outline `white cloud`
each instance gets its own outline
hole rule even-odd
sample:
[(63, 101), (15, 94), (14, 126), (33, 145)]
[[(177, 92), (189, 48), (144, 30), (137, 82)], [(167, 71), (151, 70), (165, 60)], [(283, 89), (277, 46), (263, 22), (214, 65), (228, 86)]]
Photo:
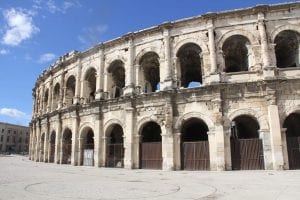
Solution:
[(44, 53), (46, 54), (42, 54), (39, 59), (38, 62), (39, 63), (46, 63), (51, 61), (55, 59), (56, 57), (56, 55), (52, 53)]
[(8, 45), (12, 46), (16, 46), (20, 44), (23, 41), (31, 38), (33, 34), (34, 34), (40, 31), (39, 30), (33, 23), (32, 17), (34, 13), (30, 11), (19, 9), (12, 8), (8, 10), (5, 10), (3, 13), (7, 26), (5, 29), (5, 33), (3, 37), (2, 38), (2, 43)]
[(66, 0), (61, 3), (63, 4), (58, 5), (55, 1), (51, 0), (47, 0), (49, 1), (46, 1), (46, 7), (50, 13), (54, 13), (53, 14), (58, 12), (62, 13), (66, 13), (70, 8), (77, 7), (81, 7), (81, 5), (78, 0)]
[(0, 49), (0, 55), (6, 55), (10, 53), (10, 51), (6, 49)]
[(106, 25), (96, 25), (98, 26), (88, 27), (83, 29), (83, 34), (78, 36), (78, 40), (85, 45), (89, 46), (92, 45), (93, 45), (99, 42), (101, 38), (101, 35), (105, 33), (108, 29), (108, 26)]
[(8, 116), (13, 118), (24, 119), (30, 119), (31, 116), (26, 114), (26, 113), (23, 112), (13, 108), (1, 108), (0, 110), (0, 114), (3, 115)]

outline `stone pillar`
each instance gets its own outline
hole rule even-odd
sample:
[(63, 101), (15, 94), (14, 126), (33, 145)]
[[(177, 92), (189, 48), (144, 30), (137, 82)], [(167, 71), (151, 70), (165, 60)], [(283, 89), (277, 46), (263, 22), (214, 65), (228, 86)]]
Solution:
[(225, 170), (232, 170), (232, 166), (231, 153), (231, 131), (230, 127), (228, 127), (224, 126), (223, 131), (224, 129), (224, 152), (225, 156), (224, 154), (225, 160)]
[(270, 100), (269, 98), (268, 113), (268, 118), (270, 129), (270, 133), (271, 145), (273, 161), (273, 169), (275, 170), (279, 170), (283, 169), (284, 162), (283, 159), (283, 153), (282, 144), (281, 131), (279, 115), (278, 107), (279, 106), (275, 105), (275, 101), (272, 96)]
[(140, 65), (136, 65), (134, 66), (135, 70), (135, 81), (136, 91), (134, 92), (139, 93), (143, 92), (142, 91), (142, 84), (140, 82), (140, 72), (141, 68), (140, 70)]
[(107, 145), (107, 141), (109, 138), (104, 135), (103, 136), (101, 139), (102, 139), (102, 158), (101, 167), (106, 167), (106, 153)]
[(133, 72), (134, 62), (133, 64), (134, 58), (134, 47), (133, 36), (129, 36), (128, 43), (128, 64), (126, 68), (125, 67), (125, 71), (127, 70), (125, 77), (125, 84), (124, 95), (130, 95), (134, 93), (134, 76)]
[(282, 128), (281, 131), (282, 143), (283, 155), (283, 159), (284, 163), (283, 167), (285, 170), (289, 169), (288, 151), (287, 145), (286, 130), (287, 130), (286, 128)]
[(73, 129), (72, 134), (72, 146), (71, 161), (71, 165), (79, 165), (78, 160), (78, 142), (77, 138), (78, 138), (80, 118), (79, 117), (77, 112), (75, 118), (75, 119), (71, 120), (73, 121), (72, 128), (73, 126), (72, 131)]
[(132, 140), (134, 132), (135, 123), (134, 118), (134, 108), (130, 107), (132, 106), (130, 105), (125, 109), (126, 113), (125, 124), (126, 124), (124, 132), (124, 168), (130, 169), (133, 168), (133, 160), (132, 156), (133, 150), (132, 152), (133, 146), (133, 142)]
[(65, 71), (63, 71), (61, 75), (60, 86), (60, 95), (59, 99), (60, 97), (58, 104), (58, 109), (59, 109), (63, 107), (64, 107), (65, 99), (65, 94), (66, 96), (65, 92), (66, 90), (65, 85), (67, 85), (63, 82), (65, 82)]
[(62, 123), (60, 118), (58, 121), (58, 128), (56, 136), (55, 145), (55, 153), (54, 162), (58, 164), (59, 164), (60, 160), (60, 154), (59, 149), (60, 151), (60, 143), (62, 132)]
[(214, 140), (215, 138), (215, 152), (216, 150), (215, 160), (216, 161), (212, 162), (216, 164), (215, 167), (213, 165), (213, 170), (214, 168), (219, 171), (224, 171), (225, 169), (225, 139), (226, 135), (224, 133), (223, 126), (221, 125), (217, 125), (219, 126), (215, 126), (215, 134)]
[(100, 160), (102, 159), (99, 159), (101, 153), (100, 146), (100, 137), (101, 139), (100, 132), (101, 132), (100, 129), (100, 121), (98, 116), (95, 116), (96, 119), (95, 120), (94, 137), (94, 166), (96, 167), (100, 167)]
[(80, 99), (81, 83), (81, 73), (82, 67), (81, 60), (82, 59), (78, 58), (77, 65), (77, 73), (76, 80), (75, 95), (73, 103), (75, 104), (79, 104), (80, 103)]
[(164, 68), (160, 68), (162, 71), (163, 69), (165, 70), (163, 74), (165, 76), (161, 76), (162, 82), (161, 80), (160, 90), (171, 90), (173, 87), (172, 73), (171, 58), (170, 39), (170, 25), (166, 25), (168, 26), (163, 27), (163, 33), (164, 51), (165, 58), (164, 63)]
[(209, 148), (210, 166), (210, 170), (217, 170), (217, 158), (216, 154), (217, 154), (216, 150), (216, 146), (215, 131), (213, 130), (209, 130), (211, 131), (207, 132), (208, 136)]
[(49, 95), (47, 105), (47, 110), (46, 108), (47, 112), (51, 112), (52, 110), (52, 103), (53, 97), (52, 92), (54, 91), (53, 88), (53, 79), (51, 74), (50, 82), (49, 91)]
[(64, 157), (63, 146), (64, 143), (63, 138), (63, 133), (62, 133), (60, 138), (59, 139), (59, 145), (60, 143), (59, 148), (59, 164), (63, 164), (63, 155)]
[[(208, 82), (213, 83), (221, 82), (220, 81), (220, 76), (217, 71), (217, 60), (215, 44), (214, 26), (214, 23), (212, 19), (211, 19), (207, 22), (210, 24), (208, 30), (208, 35), (210, 56), (210, 81)], [(205, 66), (203, 65), (202, 65), (203, 67)]]
[(44, 149), (43, 160), (44, 162), (48, 162), (48, 150), (49, 138), (49, 134), (48, 129), (46, 133), (45, 132), (44, 145)]
[(181, 133), (179, 132), (173, 133), (174, 136), (173, 137), (174, 153), (174, 165), (173, 169), (176, 170), (181, 170), (182, 166), (181, 168)]
[(261, 53), (263, 64), (263, 71), (264, 79), (266, 79), (274, 77), (274, 68), (271, 64), (270, 60), (269, 51), (268, 41), (266, 28), (264, 20), (264, 13), (260, 12), (258, 14), (258, 29), (261, 42)]
[(132, 146), (133, 151), (132, 156), (133, 154), (132, 159), (132, 168), (135, 169), (139, 169), (140, 167), (140, 156), (139, 158), (140, 152), (140, 146), (141, 136), (137, 134), (133, 133), (134, 134), (133, 139), (134, 140), (133, 143), (133, 148)]
[(162, 167), (163, 170), (174, 170), (174, 140), (172, 132), (168, 131), (164, 131), (167, 133), (162, 133), (162, 156), (163, 160)]
[(83, 165), (83, 145), (84, 139), (80, 137), (78, 139), (78, 163), (79, 167), (81, 165)]
[(266, 170), (272, 170), (273, 168), (273, 162), (272, 151), (270, 137), (270, 132), (271, 131), (262, 129), (258, 131), (259, 133), (259, 137), (262, 141), (263, 147), (264, 165)]
[(36, 143), (35, 147), (36, 145), (35, 156), (35, 161), (39, 161), (39, 157), (40, 145), (40, 135), (41, 137), (40, 129), (41, 129), (39, 124), (38, 123), (37, 134), (37, 139)]
[(96, 88), (96, 94), (95, 99), (97, 100), (104, 99), (103, 92), (103, 82), (104, 78), (103, 80), (104, 66), (104, 46), (101, 46), (99, 49), (99, 66), (97, 70)]

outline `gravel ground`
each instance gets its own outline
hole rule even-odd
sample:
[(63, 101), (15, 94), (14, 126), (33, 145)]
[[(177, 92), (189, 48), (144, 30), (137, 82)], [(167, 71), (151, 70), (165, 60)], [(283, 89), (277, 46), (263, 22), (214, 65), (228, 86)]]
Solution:
[(81, 166), (60, 165), (49, 163), (42, 163), (30, 161), (27, 157), (12, 155), (9, 156), (0, 156), (0, 200), (38, 200), (43, 199), (48, 200), (68, 199), (107, 200), (121, 199), (134, 200), (144, 199), (157, 200), (171, 200), (178, 199), (183, 200), (194, 199), (204, 199), (208, 200), (217, 199), (241, 199), (245, 200), (249, 199), (279, 200), (300, 199), (300, 170), (282, 171), (231, 171), (219, 172), (197, 171), (171, 171), (149, 170), (135, 170), (91, 167)]

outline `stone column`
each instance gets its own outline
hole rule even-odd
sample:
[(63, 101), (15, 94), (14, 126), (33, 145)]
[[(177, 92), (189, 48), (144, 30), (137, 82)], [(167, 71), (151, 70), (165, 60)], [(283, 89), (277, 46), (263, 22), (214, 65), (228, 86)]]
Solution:
[(81, 165), (83, 165), (83, 145), (84, 139), (80, 137), (78, 139), (78, 163), (79, 167)]
[(264, 13), (260, 12), (258, 14), (258, 29), (261, 42), (261, 53), (263, 64), (263, 74), (265, 79), (271, 78), (274, 77), (274, 68), (271, 64), (270, 60), (269, 51), (268, 41), (266, 27), (264, 20)]
[(126, 113), (125, 123), (124, 138), (124, 168), (130, 169), (133, 168), (133, 160), (132, 155), (133, 151), (132, 150), (133, 146), (133, 142), (132, 140), (134, 132), (135, 123), (134, 122), (134, 108), (131, 107), (131, 105), (127, 105), (129, 106), (125, 109)]
[(60, 98), (58, 104), (58, 109), (62, 108), (63, 106), (64, 108), (65, 98), (65, 94), (66, 96), (65, 92), (66, 88), (65, 90), (65, 71), (63, 71), (61, 75), (60, 86)]
[[(169, 25), (165, 25), (167, 26), (163, 27), (163, 33), (164, 51), (165, 58), (164, 63), (164, 71), (163, 75), (165, 75), (160, 78), (163, 79), (161, 82), (162, 83), (160, 87), (161, 87), (160, 90), (170, 90), (173, 88), (172, 73), (171, 58), (170, 39), (170, 30), (169, 30), (171, 26)], [(163, 69), (162, 67), (161, 69)]]
[(209, 148), (210, 166), (210, 170), (217, 170), (217, 159), (216, 144), (215, 131), (213, 130), (209, 130), (211, 131), (207, 132), (208, 136)]
[(286, 128), (282, 128), (281, 131), (282, 142), (283, 156), (284, 166), (282, 167), (286, 170), (289, 169), (288, 151), (287, 145), (286, 134), (287, 129)]
[(100, 123), (99, 116), (95, 116), (95, 121), (94, 119), (95, 124), (94, 133), (94, 166), (96, 167), (100, 167), (100, 163), (101, 159), (99, 159), (101, 153), (100, 146), (100, 137), (101, 139), (100, 132), (101, 132), (100, 129)]
[(124, 95), (130, 95), (134, 93), (134, 79), (133, 72), (134, 62), (133, 64), (134, 58), (134, 47), (133, 36), (129, 36), (128, 41), (128, 55), (127, 53), (128, 59), (128, 65), (125, 69), (125, 71), (127, 70), (125, 77), (125, 86)]
[(270, 137), (270, 132), (271, 131), (262, 129), (258, 131), (259, 133), (259, 137), (262, 141), (263, 147), (264, 165), (266, 170), (272, 170), (273, 168), (273, 160), (271, 144)]
[(103, 80), (104, 66), (104, 46), (101, 46), (99, 49), (99, 60), (100, 58), (99, 66), (97, 70), (96, 88), (96, 94), (95, 99), (97, 100), (104, 99), (103, 92), (103, 82), (104, 78)]
[(37, 134), (37, 140), (36, 144), (35, 157), (35, 161), (39, 161), (39, 157), (40, 145), (40, 134), (41, 136), (40, 129), (41, 129), (39, 124), (38, 123)]
[(177, 170), (181, 170), (181, 133), (179, 132), (175, 132), (177, 133), (172, 133), (174, 134), (173, 138), (174, 152), (174, 168), (172, 169)]
[(81, 73), (82, 67), (81, 60), (82, 59), (78, 58), (77, 65), (77, 71), (76, 82), (75, 91), (75, 95), (73, 103), (75, 104), (79, 104), (80, 103), (80, 99), (81, 83)]
[(142, 86), (140, 82), (140, 65), (136, 65), (134, 66), (135, 70), (135, 81), (136, 91), (134, 92), (138, 93), (141, 93), (142, 91)]
[(231, 153), (231, 131), (230, 127), (224, 126), (223, 131), (224, 129), (224, 152), (225, 156), (224, 154), (225, 160), (225, 170), (232, 170), (232, 166)]
[(44, 149), (43, 160), (44, 162), (48, 162), (48, 151), (49, 137), (49, 131), (47, 130), (46, 134), (45, 132), (44, 145)]
[(47, 110), (46, 108), (47, 112), (51, 112), (52, 110), (52, 99), (53, 97), (52, 92), (54, 91), (53, 88), (53, 79), (51, 74), (50, 82), (49, 91), (49, 95), (47, 105)]
[(103, 134), (102, 141), (102, 158), (101, 167), (106, 167), (106, 153), (107, 145), (107, 141), (109, 138), (104, 135)]
[(174, 170), (174, 140), (172, 132), (165, 130), (166, 133), (162, 133), (162, 156), (163, 160), (162, 169), (165, 170)]
[(60, 143), (62, 132), (62, 123), (60, 118), (58, 121), (58, 128), (56, 136), (55, 145), (55, 153), (54, 162), (58, 164), (60, 163)]
[(275, 93), (273, 94), (269, 91), (268, 104), (269, 102), (268, 109), (268, 118), (270, 129), (270, 135), (272, 152), (273, 162), (273, 169), (275, 170), (279, 170), (283, 169), (284, 162), (283, 159), (283, 153), (282, 144), (281, 131), (279, 115), (278, 107), (276, 104)]
[(72, 146), (71, 161), (71, 165), (79, 165), (78, 160), (78, 142), (77, 138), (78, 138), (80, 118), (79, 117), (77, 112), (76, 115), (73, 119), (72, 122), (72, 128), (73, 126), (72, 131), (73, 129), (72, 134)]
[(140, 152), (140, 146), (141, 136), (136, 133), (132, 133), (134, 134), (133, 137), (133, 148), (132, 146), (133, 151), (132, 156), (133, 154), (132, 159), (132, 168), (135, 169), (139, 169), (140, 167), (140, 156), (139, 158)]
[[(215, 152), (216, 150), (215, 160), (213, 163), (217, 164), (211, 169), (215, 169), (219, 171), (224, 171), (225, 169), (225, 137), (226, 137), (224, 133), (223, 126), (221, 125), (217, 125), (219, 126), (215, 126), (215, 138), (214, 136), (215, 142)], [(212, 137), (211, 138), (212, 140)]]
[(59, 148), (59, 164), (62, 164), (63, 162), (63, 155), (64, 157), (63, 146), (64, 143), (63, 138), (63, 133), (62, 133), (59, 139), (59, 145), (60, 143)]

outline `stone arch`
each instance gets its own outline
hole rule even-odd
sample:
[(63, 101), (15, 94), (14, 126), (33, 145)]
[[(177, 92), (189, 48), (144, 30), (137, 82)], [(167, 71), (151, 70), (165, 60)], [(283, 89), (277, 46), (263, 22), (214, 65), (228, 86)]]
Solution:
[(118, 125), (122, 127), (123, 131), (124, 129), (124, 127), (122, 122), (118, 119), (112, 119), (108, 120), (107, 122), (105, 122), (104, 127), (104, 131), (106, 138), (113, 127), (114, 125)]
[(126, 77), (125, 68), (125, 64), (122, 60), (118, 59), (116, 59), (112, 61), (107, 68), (108, 77), (107, 84), (107, 90), (109, 91), (111, 98), (117, 98), (123, 95), (123, 89), (125, 86), (125, 75)]
[(75, 95), (76, 85), (76, 77), (73, 75), (69, 75), (71, 76), (68, 76), (65, 82), (65, 86), (66, 90), (65, 95), (65, 104), (68, 106), (73, 104), (73, 99)]
[(295, 107), (291, 107), (285, 108), (285, 112), (283, 112), (281, 117), (280, 118), (280, 124), (282, 128), (284, 123), (284, 122), (287, 117), (291, 114), (296, 113), (300, 113), (300, 105), (299, 105)]
[[(80, 130), (80, 144), (79, 148), (80, 156), (80, 165), (84, 165), (93, 166), (94, 164), (94, 158), (95, 140), (95, 133), (93, 128), (91, 127), (93, 126), (84, 125), (86, 126), (82, 126)], [(85, 152), (87, 152), (88, 150), (88, 154), (86, 156)]]
[(83, 79), (82, 79), (84, 82), (83, 86), (84, 90), (83, 97), (85, 98), (86, 102), (90, 102), (94, 100), (95, 100), (96, 86), (96, 81), (97, 73), (98, 73), (96, 68), (92, 67), (88, 67), (83, 74)]
[(114, 61), (119, 60), (124, 63), (126, 63), (127, 59), (123, 56), (118, 54), (119, 55), (113, 56), (113, 57), (106, 60), (105, 63), (105, 72), (107, 72), (110, 66)]
[(222, 35), (218, 41), (216, 42), (216, 46), (218, 50), (221, 50), (225, 41), (232, 36), (236, 35), (240, 35), (245, 37), (249, 40), (251, 45), (254, 45), (259, 44), (259, 39), (254, 35), (251, 32), (239, 29), (235, 30), (231, 30)]
[(158, 121), (157, 117), (153, 116), (149, 116), (145, 117), (138, 121), (136, 128), (137, 126), (137, 132), (139, 136), (141, 131), (143, 127), (143, 126), (149, 122), (154, 122), (161, 126), (162, 128), (163, 126), (163, 124)]
[(189, 112), (184, 114), (180, 117), (179, 117), (177, 121), (176, 120), (175, 128), (179, 134), (182, 127), (183, 123), (189, 119), (193, 118), (197, 118), (197, 119), (201, 120), (208, 126), (209, 132), (213, 132), (215, 128), (213, 127), (215, 126), (212, 120), (206, 115), (202, 113), (198, 112)]
[(92, 124), (92, 123), (89, 122), (85, 122), (81, 124), (79, 128), (79, 138), (82, 138), (82, 134), (84, 131), (84, 129), (89, 128), (91, 128), (94, 132), (94, 128)]
[(285, 31), (294, 31), (300, 33), (300, 27), (296, 25), (290, 24), (286, 25), (283, 25), (278, 27), (272, 31), (270, 35), (271, 37), (271, 42), (274, 43), (276, 37), (280, 32)]
[(201, 40), (196, 38), (185, 38), (187, 39), (183, 39), (179, 41), (175, 44), (174, 51), (175, 54), (173, 55), (176, 55), (180, 48), (186, 44), (193, 43), (199, 46), (201, 49), (203, 53), (207, 53), (209, 52), (207, 44)]
[(54, 85), (52, 97), (53, 101), (53, 109), (56, 109), (57, 108), (59, 103), (60, 97), (61, 86), (59, 82), (56, 82)]
[(264, 116), (260, 114), (256, 111), (252, 109), (238, 109), (240, 110), (236, 110), (230, 113), (229, 113), (228, 117), (230, 122), (231, 121), (235, 119), (235, 118), (242, 115), (246, 115), (251, 117), (257, 120), (258, 123), (261, 130), (268, 130), (269, 128), (268, 122)]
[(159, 57), (160, 59), (160, 52), (156, 47), (150, 46), (151, 47), (146, 47), (139, 51), (136, 55), (135, 60), (134, 58), (134, 63), (135, 65), (139, 65), (139, 63), (141, 59), (145, 54), (149, 52), (153, 52), (157, 54)]

